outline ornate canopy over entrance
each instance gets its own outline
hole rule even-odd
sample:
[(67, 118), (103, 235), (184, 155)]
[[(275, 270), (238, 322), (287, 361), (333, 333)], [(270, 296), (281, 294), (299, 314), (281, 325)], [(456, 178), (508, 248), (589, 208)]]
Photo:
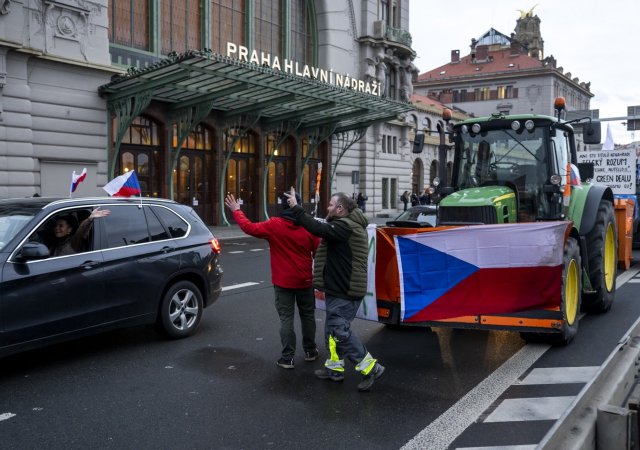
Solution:
[[(107, 98), (109, 110), (114, 117), (111, 141), (113, 145), (109, 150), (109, 177), (113, 177), (122, 139), (134, 120), (154, 101), (165, 105), (178, 131), (177, 144), (169, 158), (168, 177), (172, 177), (183, 144), (189, 134), (204, 118), (211, 117), (222, 129), (232, 127), (237, 129), (286, 130), (292, 134), (313, 136), (312, 145), (316, 146), (334, 136), (357, 129), (360, 137), (370, 124), (396, 119), (398, 115), (413, 109), (411, 105), (323, 82), (311, 77), (297, 75), (203, 51), (191, 51), (179, 55), (175, 54), (144, 69), (130, 69), (128, 73), (114, 77), (111, 82), (98, 88), (100, 95)], [(226, 162), (222, 170), (226, 170)]]

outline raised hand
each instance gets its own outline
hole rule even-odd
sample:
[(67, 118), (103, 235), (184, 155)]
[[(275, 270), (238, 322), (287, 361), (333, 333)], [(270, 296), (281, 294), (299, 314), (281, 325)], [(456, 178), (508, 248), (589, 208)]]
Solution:
[(226, 206), (232, 211), (240, 210), (240, 205), (232, 194), (227, 194), (224, 201)]

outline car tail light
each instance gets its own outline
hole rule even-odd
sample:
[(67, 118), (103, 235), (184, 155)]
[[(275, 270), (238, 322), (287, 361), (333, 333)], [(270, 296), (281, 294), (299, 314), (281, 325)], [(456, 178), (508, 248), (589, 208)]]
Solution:
[(219, 242), (214, 236), (209, 242), (212, 249), (216, 254), (219, 254), (221, 250), (221, 247)]

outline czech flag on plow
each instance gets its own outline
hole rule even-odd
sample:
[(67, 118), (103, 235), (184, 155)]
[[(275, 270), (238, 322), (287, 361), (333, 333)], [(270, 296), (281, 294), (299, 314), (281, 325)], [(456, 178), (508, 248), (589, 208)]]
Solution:
[(141, 194), (141, 187), (134, 170), (113, 179), (102, 188), (111, 196), (118, 197), (128, 197)]
[(461, 316), (512, 313), (525, 310), (557, 307), (561, 300), (564, 242), (566, 233), (570, 222), (538, 222), (534, 223), (467, 226), (394, 237), (400, 278), (401, 308), (401, 322), (416, 322), (447, 319)]

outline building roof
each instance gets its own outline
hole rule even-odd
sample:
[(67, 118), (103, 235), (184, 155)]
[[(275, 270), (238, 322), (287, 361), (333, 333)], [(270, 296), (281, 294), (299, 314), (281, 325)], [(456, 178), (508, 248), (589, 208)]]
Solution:
[(438, 80), (446, 80), (452, 78), (481, 76), (483, 78), (493, 74), (505, 74), (512, 73), (517, 74), (527, 69), (535, 69), (544, 67), (544, 62), (524, 54), (512, 54), (511, 49), (506, 49), (496, 50), (487, 52), (487, 58), (483, 61), (474, 60), (471, 54), (463, 57), (457, 62), (451, 62), (432, 70), (419, 75), (418, 79), (418, 83)]
[(418, 94), (413, 94), (411, 98), (411, 102), (417, 110), (433, 113), (434, 114), (440, 116), (445, 108), (452, 109), (453, 119), (462, 120), (470, 117), (470, 115), (459, 109), (445, 104), (431, 97), (425, 96)]

